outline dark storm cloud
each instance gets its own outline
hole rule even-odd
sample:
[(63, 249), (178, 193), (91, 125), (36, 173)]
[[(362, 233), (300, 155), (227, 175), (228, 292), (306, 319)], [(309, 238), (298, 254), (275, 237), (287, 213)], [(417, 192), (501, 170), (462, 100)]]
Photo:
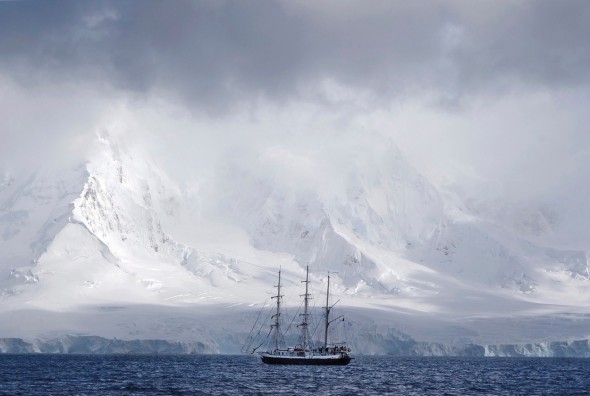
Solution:
[(484, 14), (470, 19), (469, 15), (460, 21), (468, 31), (468, 42), (456, 48), (453, 54), (453, 61), (464, 84), (468, 87), (483, 85), (486, 81), (519, 84), (531, 84), (549, 88), (570, 87), (579, 84), (588, 84), (590, 75), (587, 70), (590, 65), (590, 26), (587, 22), (590, 17), (590, 3), (583, 1), (533, 1), (529, 2), (514, 2), (504, 6), (488, 7), (489, 17)]
[(141, 94), (159, 89), (182, 98), (192, 105), (210, 110), (226, 109), (236, 102), (263, 96), (274, 101), (289, 100), (326, 79), (343, 85), (368, 91), (383, 99), (429, 91), (438, 95), (459, 98), (464, 95), (483, 94), (515, 87), (567, 88), (589, 83), (590, 55), (590, 4), (586, 1), (541, 1), (497, 2), (488, 1), (340, 2), (215, 1), (205, 2), (180, 1), (29, 1), (0, 3), (0, 72), (25, 84), (53, 81), (80, 81), (101, 84)]
[(5, 10), (0, 13), (0, 59), (5, 73), (16, 77), (25, 83), (48, 79), (93, 79), (135, 92), (146, 92), (156, 87), (175, 92), (192, 102), (209, 107), (223, 106), (243, 94), (272, 93), (279, 96), (292, 90), (297, 77), (296, 64), (306, 58), (301, 52), (301, 40), (298, 36), (304, 27), (304, 23), (291, 16), (276, 2), (258, 2), (249, 6), (242, 2), (210, 2), (202, 3), (183, 1), (161, 2), (118, 1), (114, 2), (21, 2), (0, 5)]

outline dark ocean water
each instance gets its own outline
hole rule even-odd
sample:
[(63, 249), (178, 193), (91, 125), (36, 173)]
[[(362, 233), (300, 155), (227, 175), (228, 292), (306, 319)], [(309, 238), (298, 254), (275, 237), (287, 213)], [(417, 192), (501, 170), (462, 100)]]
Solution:
[(295, 366), (265, 366), (254, 356), (194, 356), (90, 355), (0, 355), (0, 395), (243, 395), (254, 394), (319, 395), (590, 395), (590, 359), (532, 358), (412, 358), (390, 357), (358, 357), (347, 367)]

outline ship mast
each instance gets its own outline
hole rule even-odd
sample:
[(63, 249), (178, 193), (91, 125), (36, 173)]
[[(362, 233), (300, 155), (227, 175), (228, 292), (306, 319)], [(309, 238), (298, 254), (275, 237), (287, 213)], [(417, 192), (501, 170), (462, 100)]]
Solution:
[(329, 316), (330, 310), (331, 308), (329, 304), (330, 279), (329, 273), (328, 271), (327, 286), (326, 299), (326, 303), (325, 310), (326, 308), (325, 318), (324, 339), (324, 351), (327, 350), (328, 340), (328, 336)]
[(309, 266), (306, 266), (306, 280), (301, 282), (305, 284), (305, 294), (303, 295), (304, 299), (304, 306), (303, 321), (300, 325), (302, 329), (302, 335), (303, 349), (307, 351), (307, 345), (309, 337), (309, 332), (308, 328), (309, 318), (308, 308), (310, 295), (308, 291), (309, 279)]
[(277, 295), (271, 297), (272, 299), (277, 298), (276, 305), (276, 314), (272, 316), (275, 320), (274, 324), (270, 327), (274, 327), (275, 350), (279, 349), (280, 337), (280, 304), (282, 296), (281, 293), (281, 272), (279, 269), (277, 291)]
[(328, 341), (328, 328), (331, 323), (342, 318), (343, 321), (343, 314), (334, 319), (330, 321), (329, 316), (331, 310), (340, 300), (336, 301), (331, 307), (329, 304), (330, 282), (330, 277), (328, 272), (327, 288), (326, 297), (326, 304), (325, 308), (326, 312), (325, 315), (324, 338), (324, 350), (327, 351)]

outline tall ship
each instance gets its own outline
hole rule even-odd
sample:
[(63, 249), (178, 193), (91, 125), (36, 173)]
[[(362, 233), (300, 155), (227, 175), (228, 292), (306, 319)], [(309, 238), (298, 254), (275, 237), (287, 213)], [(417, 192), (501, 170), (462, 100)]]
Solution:
[(309, 267), (306, 267), (306, 279), (302, 281), (305, 285), (305, 292), (302, 296), (304, 309), (301, 315), (302, 321), (298, 326), (301, 332), (301, 343), (293, 347), (281, 348), (281, 305), (282, 300), (281, 289), (281, 274), (279, 270), (277, 294), (271, 298), (276, 300), (276, 311), (272, 317), (274, 321), (271, 327), (273, 335), (274, 348), (260, 354), (262, 362), (266, 364), (283, 365), (347, 365), (351, 362), (350, 349), (345, 343), (328, 343), (328, 327), (335, 321), (344, 318), (340, 316), (330, 320), (330, 312), (334, 305), (330, 306), (329, 302), (330, 284), (330, 276), (328, 275), (326, 298), (326, 305), (324, 309), (323, 338), (323, 343), (312, 343), (309, 328), (310, 315), (309, 310)]

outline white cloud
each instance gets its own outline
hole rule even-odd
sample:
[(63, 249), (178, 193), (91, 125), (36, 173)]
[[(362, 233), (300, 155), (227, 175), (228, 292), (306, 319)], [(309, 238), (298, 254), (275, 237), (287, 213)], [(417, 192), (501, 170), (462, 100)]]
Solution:
[[(588, 197), (590, 188), (586, 185), (590, 146), (587, 109), (589, 94), (588, 3), (524, 2), (516, 6), (494, 2), (419, 2), (405, 3), (348, 1), (342, 2), (281, 2), (157, 3), (147, 7), (141, 2), (83, 3), (74, 8), (62, 3), (19, 2), (0, 5), (11, 12), (0, 13), (0, 166), (16, 169), (83, 158), (97, 128), (123, 130), (161, 156), (169, 171), (183, 181), (212, 180), (229, 160), (263, 175), (303, 185), (328, 185), (355, 155), (355, 150), (379, 150), (375, 133), (394, 140), (421, 170), (483, 199), (499, 197), (510, 200), (555, 200), (556, 195)], [(574, 204), (587, 207), (590, 200), (580, 199)]]

